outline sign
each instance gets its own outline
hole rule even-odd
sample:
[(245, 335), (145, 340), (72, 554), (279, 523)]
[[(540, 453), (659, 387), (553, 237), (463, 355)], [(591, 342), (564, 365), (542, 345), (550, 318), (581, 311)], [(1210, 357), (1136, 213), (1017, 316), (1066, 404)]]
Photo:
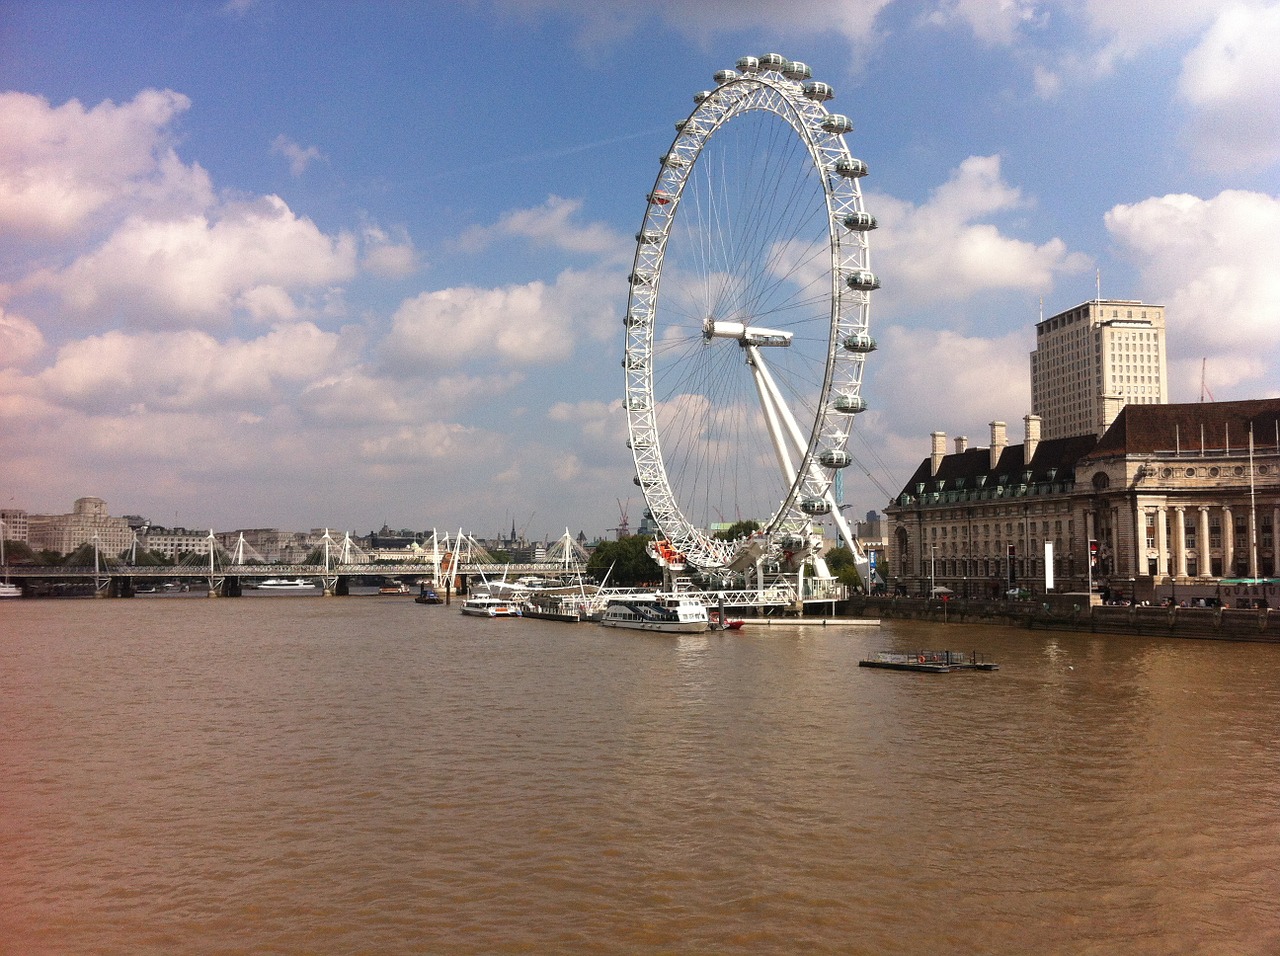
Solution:
[(1054, 551), (1053, 541), (1044, 541), (1044, 586), (1046, 592), (1053, 590), (1055, 586), (1053, 561)]

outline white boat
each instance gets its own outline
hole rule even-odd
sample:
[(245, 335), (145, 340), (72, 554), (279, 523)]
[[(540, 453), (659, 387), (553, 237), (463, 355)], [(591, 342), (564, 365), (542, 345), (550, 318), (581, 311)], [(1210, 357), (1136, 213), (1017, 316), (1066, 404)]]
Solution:
[(259, 589), (282, 591), (314, 591), (316, 587), (315, 582), (301, 578), (288, 579), (274, 578), (268, 578), (258, 585)]
[(467, 598), (461, 606), (461, 612), (466, 615), (488, 617), (522, 617), (522, 609), (519, 603), (484, 594), (476, 594)]
[(709, 619), (706, 607), (699, 600), (680, 594), (633, 595), (609, 600), (599, 623), (604, 626), (667, 633), (700, 633), (709, 630)]
[(9, 598), (22, 598), (22, 591), (21, 586), (10, 583), (8, 565), (4, 553), (4, 533), (3, 522), (0, 522), (0, 564), (4, 569), (4, 580), (0, 584), (0, 599)]

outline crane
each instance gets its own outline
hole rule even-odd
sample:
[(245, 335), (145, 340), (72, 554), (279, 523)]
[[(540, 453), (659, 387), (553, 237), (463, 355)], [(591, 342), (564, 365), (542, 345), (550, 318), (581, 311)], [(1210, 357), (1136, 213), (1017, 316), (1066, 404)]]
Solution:
[(618, 505), (620, 516), (620, 520), (619, 525), (615, 528), (609, 529), (615, 532), (618, 541), (629, 535), (629, 508), (631, 501), (630, 497), (624, 506), (620, 498), (616, 499)]

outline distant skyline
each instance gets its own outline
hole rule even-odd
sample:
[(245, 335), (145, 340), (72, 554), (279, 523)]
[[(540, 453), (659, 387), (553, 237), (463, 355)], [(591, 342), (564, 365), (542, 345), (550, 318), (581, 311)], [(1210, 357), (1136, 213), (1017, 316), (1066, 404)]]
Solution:
[(1280, 396), (1280, 62), (1280, 2), (1235, 2), (1107, 0), (886, 0), (704, 1), (470, 0), (454, 3), (126, 0), (121, 4), (12, 0), (0, 7), (0, 503), (35, 513), (65, 513), (78, 496), (102, 496), (113, 511), (189, 528), (461, 528), (480, 538), (527, 527), (530, 538), (607, 535), (626, 506), (633, 528), (642, 514), (621, 407), (621, 324), (634, 241), (659, 158), (715, 71), (770, 51), (803, 60), (837, 92), (829, 106), (854, 120), (848, 144), (872, 169), (862, 189), (881, 226), (872, 236), (872, 263), (884, 286), (872, 299), (872, 331), (881, 346), (869, 361), (844, 494), (852, 515), (881, 509), (926, 454), (935, 429), (983, 443), (991, 419), (1009, 421), (1012, 443), (1030, 406), (1029, 360), (1037, 319), (1095, 297), (1139, 299), (1167, 307), (1170, 401), (1196, 401), (1205, 386), (1218, 401)]

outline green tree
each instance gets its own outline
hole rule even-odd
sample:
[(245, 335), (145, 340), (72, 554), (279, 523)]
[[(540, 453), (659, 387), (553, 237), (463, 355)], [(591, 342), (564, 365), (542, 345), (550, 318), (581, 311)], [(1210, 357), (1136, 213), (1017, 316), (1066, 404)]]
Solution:
[(851, 550), (847, 547), (841, 546), (832, 548), (826, 552), (825, 556), (829, 569), (838, 580), (851, 589), (863, 587), (863, 583), (857, 568), (856, 560)]
[(13, 540), (6, 539), (4, 543), (6, 562), (12, 565), (24, 564), (28, 565), (41, 563), (41, 559), (30, 547), (27, 543)]
[(741, 520), (736, 522), (728, 528), (718, 532), (714, 535), (715, 539), (730, 541), (752, 534), (760, 529), (759, 522), (752, 520)]
[(586, 572), (602, 582), (608, 574), (608, 585), (631, 586), (660, 582), (662, 578), (661, 567), (647, 554), (646, 547), (651, 537), (638, 535), (624, 537), (617, 541), (602, 542), (594, 551), (588, 561)]

